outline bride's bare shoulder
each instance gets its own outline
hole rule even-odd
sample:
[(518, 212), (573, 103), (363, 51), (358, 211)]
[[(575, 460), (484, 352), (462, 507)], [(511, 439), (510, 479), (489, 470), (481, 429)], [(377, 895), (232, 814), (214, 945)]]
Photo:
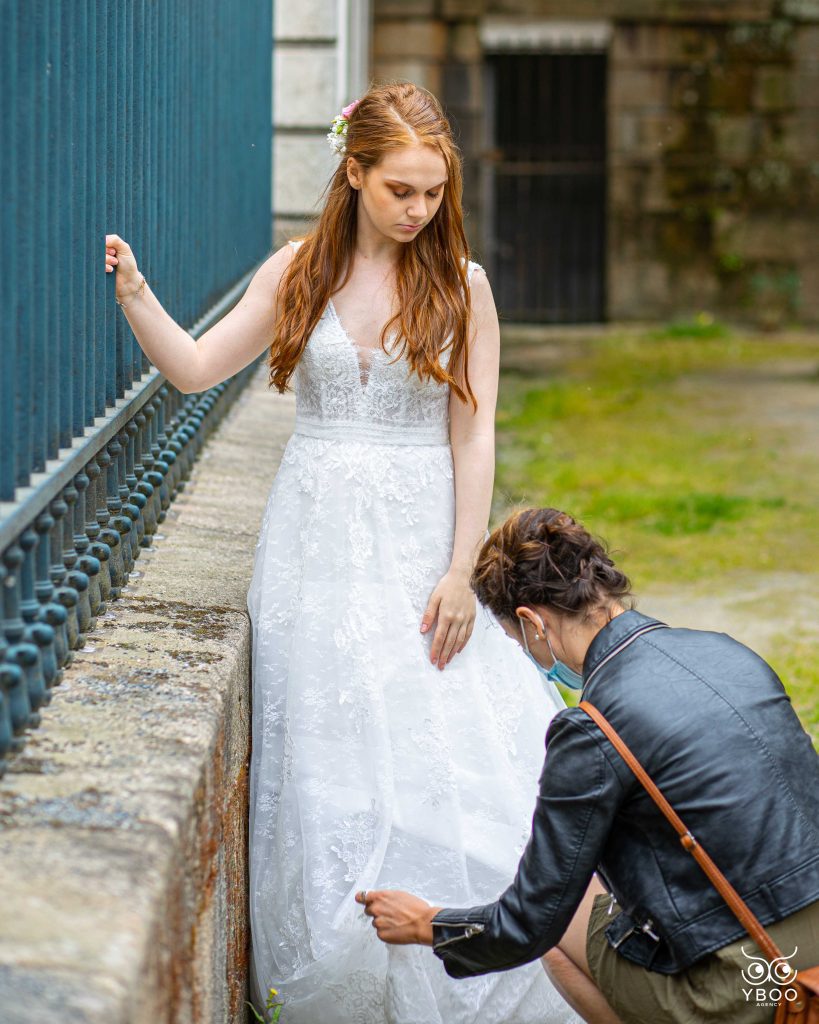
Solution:
[(254, 277), (255, 281), (269, 292), (271, 299), (278, 288), (282, 275), (294, 256), (299, 243), (287, 241), (268, 257), (259, 267)]

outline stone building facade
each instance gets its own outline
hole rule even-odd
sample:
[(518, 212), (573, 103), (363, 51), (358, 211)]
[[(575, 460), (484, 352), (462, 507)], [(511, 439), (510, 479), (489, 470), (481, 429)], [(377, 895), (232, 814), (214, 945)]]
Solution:
[(283, 0), (274, 4), (273, 145), (273, 243), (275, 248), (305, 229), (320, 202), (320, 193), (332, 175), (338, 159), (332, 152), (326, 140), (332, 119), (350, 100), (365, 90), (369, 73), (372, 14), (369, 0)]
[[(819, 322), (819, 0), (373, 0), (372, 78), (410, 78), (436, 93), (455, 123), (464, 157), (467, 228), (476, 257), (488, 267), (508, 318), (546, 321), (619, 320), (679, 317), (705, 310), (733, 320), (769, 325)], [(553, 281), (562, 300), (557, 303), (548, 290)], [(575, 289), (583, 301), (564, 301)]]

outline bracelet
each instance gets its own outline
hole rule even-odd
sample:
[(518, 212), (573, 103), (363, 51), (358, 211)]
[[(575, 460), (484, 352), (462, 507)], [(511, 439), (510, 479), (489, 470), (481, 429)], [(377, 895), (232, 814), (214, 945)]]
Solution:
[(122, 307), (130, 303), (139, 293), (139, 292), (143, 290), (146, 284), (146, 280), (143, 274), (142, 279), (140, 284), (136, 290), (132, 295), (126, 302), (122, 302), (118, 299), (116, 299), (117, 303)]

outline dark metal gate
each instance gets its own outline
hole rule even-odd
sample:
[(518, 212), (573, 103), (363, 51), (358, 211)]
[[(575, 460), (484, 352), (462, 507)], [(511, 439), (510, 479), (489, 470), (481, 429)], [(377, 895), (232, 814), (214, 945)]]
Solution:
[(487, 53), (489, 154), (487, 252), (498, 310), (504, 320), (550, 323), (599, 322), (605, 318), (606, 167), (606, 53), (533, 53)]

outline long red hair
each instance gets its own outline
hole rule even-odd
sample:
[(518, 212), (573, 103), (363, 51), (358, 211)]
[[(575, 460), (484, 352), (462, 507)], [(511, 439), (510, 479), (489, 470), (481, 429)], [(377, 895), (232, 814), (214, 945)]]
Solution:
[[(365, 170), (374, 167), (387, 152), (418, 142), (436, 148), (447, 166), (447, 179), (441, 204), (430, 222), (411, 240), (403, 244), (395, 272), (399, 312), (384, 325), (380, 339), (382, 347), (393, 325), (398, 322), (395, 357), (406, 353), (409, 366), (421, 378), (448, 384), (462, 401), (478, 406), (468, 380), (468, 332), (471, 310), (467, 273), (468, 245), (463, 226), (462, 199), (462, 159), (447, 118), (437, 99), (427, 90), (408, 81), (370, 87), (350, 116), (346, 138), (346, 152), (324, 191), (329, 194), (319, 216), (282, 275), (278, 293), (278, 312), (268, 359), (269, 385), (285, 392), (310, 335), (334, 291), (339, 290), (349, 280), (356, 237), (358, 191), (349, 184), (346, 169), (347, 157), (353, 156)], [(450, 348), (448, 366), (441, 365), (440, 355)], [(334, 288), (346, 267), (344, 279)]]

